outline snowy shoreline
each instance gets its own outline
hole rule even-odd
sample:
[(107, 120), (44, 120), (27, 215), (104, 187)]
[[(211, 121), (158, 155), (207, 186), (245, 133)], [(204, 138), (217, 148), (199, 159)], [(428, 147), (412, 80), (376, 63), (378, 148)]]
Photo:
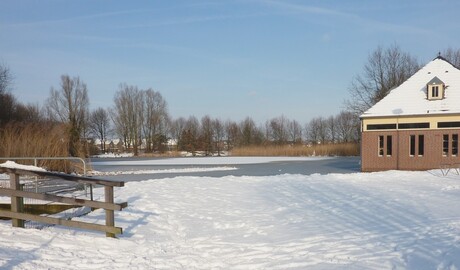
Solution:
[[(184, 269), (351, 269), (460, 269), (460, 176), (453, 174), (443, 178), (438, 171), (418, 172), (388, 171), (376, 173), (285, 175), (258, 177), (253, 176), (197, 177), (188, 176), (128, 183), (115, 191), (116, 201), (128, 201), (129, 207), (116, 214), (116, 225), (124, 228), (124, 233), (117, 239), (108, 239), (98, 232), (76, 231), (58, 226), (41, 229), (12, 229), (10, 222), (0, 221), (0, 268), (29, 269)], [(103, 212), (98, 210), (76, 220), (99, 222), (105, 219)], [(101, 190), (95, 189), (96, 197)]]
[(113, 166), (128, 165), (228, 165), (255, 164), (275, 162), (294, 161), (313, 161), (318, 160), (331, 159), (335, 157), (282, 157), (284, 156), (276, 157), (252, 157), (246, 156), (248, 157), (189, 157), (171, 158), (157, 159), (159, 158), (136, 160), (137, 159), (129, 160), (125, 160), (121, 161), (114, 159), (116, 160), (93, 161), (92, 164), (97, 165)]

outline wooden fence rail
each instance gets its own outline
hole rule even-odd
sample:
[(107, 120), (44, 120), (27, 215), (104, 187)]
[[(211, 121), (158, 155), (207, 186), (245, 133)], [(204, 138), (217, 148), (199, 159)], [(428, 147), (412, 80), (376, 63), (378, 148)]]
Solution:
[[(24, 220), (28, 220), (57, 225), (61, 225), (76, 228), (106, 232), (106, 237), (115, 237), (116, 234), (122, 234), (122, 228), (115, 226), (114, 211), (120, 211), (127, 206), (127, 202), (119, 203), (114, 203), (114, 187), (123, 187), (125, 182), (119, 181), (115, 181), (57, 173), (42, 171), (28, 170), (13, 168), (0, 167), (0, 173), (6, 173), (10, 175), (10, 188), (4, 188), (0, 187), (0, 195), (11, 197), (11, 210), (0, 210), (0, 217), (12, 218), (12, 227), (24, 227)], [(97, 201), (75, 198), (65, 197), (56, 195), (31, 192), (21, 190), (19, 179), (19, 175), (26, 175), (51, 178), (56, 178), (79, 183), (104, 186), (105, 201)], [(76, 206), (87, 206), (93, 208), (99, 208), (105, 210), (106, 221), (104, 225), (75, 221), (64, 219), (30, 214), (24, 213), (23, 202), (23, 198), (29, 198), (64, 203)]]

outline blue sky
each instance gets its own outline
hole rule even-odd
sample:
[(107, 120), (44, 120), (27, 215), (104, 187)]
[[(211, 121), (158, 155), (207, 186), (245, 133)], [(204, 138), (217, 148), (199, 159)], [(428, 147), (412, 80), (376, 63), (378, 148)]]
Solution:
[(252, 0), (140, 1), (105, 1), (99, 0), (75, 1), (53, 0), (30, 1), (2, 0), (0, 4), (0, 61), (8, 65), (14, 75), (14, 94), (22, 103), (42, 103), (48, 97), (51, 86), (58, 87), (61, 74), (79, 76), (88, 86), (91, 108), (112, 106), (114, 94), (120, 83), (135, 85), (142, 89), (151, 88), (161, 93), (166, 100), (173, 118), (194, 115), (199, 118), (205, 115), (238, 121), (250, 116), (259, 123), (282, 115), (306, 124), (312, 117), (333, 115), (340, 111), (348, 94), (347, 89), (353, 77), (361, 72), (369, 54), (379, 46), (387, 47), (396, 44), (425, 63), (434, 58), (438, 52), (450, 47), (460, 48), (460, 0), (418, 1), (341, 1)]

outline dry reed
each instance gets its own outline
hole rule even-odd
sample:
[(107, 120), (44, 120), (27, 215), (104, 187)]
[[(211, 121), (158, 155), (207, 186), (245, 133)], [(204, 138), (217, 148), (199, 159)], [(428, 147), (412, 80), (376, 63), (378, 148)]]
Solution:
[(359, 147), (358, 143), (343, 143), (339, 144), (331, 144), (313, 145), (309, 146), (305, 145), (286, 145), (278, 146), (274, 145), (266, 146), (252, 146), (242, 147), (236, 148), (231, 151), (231, 156), (357, 156), (360, 154)]
[[(65, 126), (59, 124), (47, 123), (10, 123), (0, 131), (0, 157), (65, 157), (69, 156), (69, 141)], [(70, 172), (75, 170), (70, 162), (61, 160), (39, 160), (37, 165), (52, 170), (59, 171)], [(33, 166), (34, 160), (18, 160), (15, 162)]]

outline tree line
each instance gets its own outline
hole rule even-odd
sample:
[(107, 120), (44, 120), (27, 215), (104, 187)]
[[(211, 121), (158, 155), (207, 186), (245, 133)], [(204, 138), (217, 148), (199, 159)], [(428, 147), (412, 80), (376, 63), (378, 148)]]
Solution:
[[(396, 44), (387, 48), (379, 47), (370, 54), (362, 72), (353, 78), (348, 89), (350, 99), (344, 100), (344, 109), (336, 115), (315, 117), (307, 123), (301, 123), (296, 120), (289, 119), (283, 115), (268, 120), (264, 123), (256, 123), (250, 116), (241, 121), (223, 120), (207, 115), (199, 119), (194, 116), (174, 118), (169, 115), (167, 102), (159, 92), (152, 89), (139, 89), (136, 85), (120, 84), (110, 108), (96, 108), (90, 111), (87, 84), (77, 76), (61, 75), (59, 88), (52, 87), (48, 98), (42, 107), (35, 105), (25, 105), (16, 100), (12, 92), (13, 77), (9, 68), (4, 64), (0, 64), (0, 132), (19, 125), (26, 127), (28, 123), (41, 123), (55, 127), (59, 125), (69, 156), (88, 156), (91, 143), (87, 142), (97, 139), (101, 142), (100, 151), (105, 152), (106, 143), (110, 137), (122, 140), (124, 147), (137, 155), (142, 151), (149, 153), (163, 152), (167, 150), (168, 142), (175, 142), (178, 150), (193, 153), (201, 150), (207, 155), (229, 151), (236, 147), (259, 145), (293, 145), (355, 142), (359, 141), (360, 131), (359, 115), (383, 98), (394, 88), (398, 86), (422, 67), (415, 57), (401, 50)], [(449, 48), (443, 52), (442, 56), (456, 66), (460, 66), (460, 51)]]

